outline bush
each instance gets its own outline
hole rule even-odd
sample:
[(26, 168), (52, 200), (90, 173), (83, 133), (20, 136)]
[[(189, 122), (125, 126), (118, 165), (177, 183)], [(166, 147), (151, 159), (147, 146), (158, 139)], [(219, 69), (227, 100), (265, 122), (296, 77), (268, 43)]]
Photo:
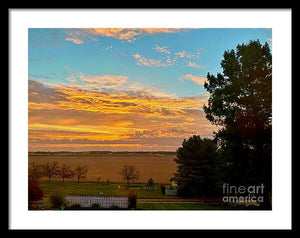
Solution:
[(50, 198), (50, 202), (52, 206), (52, 208), (60, 208), (66, 205), (66, 202), (64, 194), (61, 192), (57, 191), (51, 194), (49, 200)]
[(129, 190), (128, 197), (128, 205), (130, 209), (134, 209), (136, 208), (137, 198), (137, 192), (133, 190)]
[(165, 187), (162, 183), (160, 186), (161, 192), (163, 194), (165, 194)]
[(96, 209), (100, 207), (101, 206), (97, 203), (95, 203), (91, 205), (91, 208)]
[(110, 185), (110, 181), (111, 180), (107, 179), (106, 184), (109, 185)]
[(111, 207), (109, 208), (114, 209), (119, 209), (118, 205), (117, 205), (113, 203)]
[(40, 189), (39, 185), (35, 184), (29, 184), (28, 187), (28, 197), (29, 201), (38, 201), (43, 199), (43, 195), (44, 195), (43, 191)]
[(81, 205), (79, 204), (73, 204), (68, 208), (73, 209), (77, 209), (81, 208)]

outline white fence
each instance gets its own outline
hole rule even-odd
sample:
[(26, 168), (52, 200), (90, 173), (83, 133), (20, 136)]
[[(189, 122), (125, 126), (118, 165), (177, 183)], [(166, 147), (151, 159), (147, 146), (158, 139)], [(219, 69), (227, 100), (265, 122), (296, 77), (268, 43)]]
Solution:
[(177, 194), (177, 189), (171, 189), (165, 188), (165, 195), (169, 195), (176, 196)]
[(108, 196), (66, 196), (66, 201), (67, 199), (68, 206), (76, 204), (78, 204), (82, 207), (91, 207), (91, 205), (95, 204), (99, 204), (99, 207), (104, 208), (108, 208), (116, 206), (120, 208), (128, 208), (128, 197), (124, 197), (112, 196), (114, 197)]

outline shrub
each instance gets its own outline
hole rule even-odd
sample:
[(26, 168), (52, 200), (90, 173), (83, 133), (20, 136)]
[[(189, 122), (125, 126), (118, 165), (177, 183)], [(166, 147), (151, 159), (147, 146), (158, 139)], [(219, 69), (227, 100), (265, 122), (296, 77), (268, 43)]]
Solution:
[(77, 209), (81, 208), (81, 205), (79, 204), (73, 204), (68, 208), (73, 209)]
[(113, 203), (111, 207), (109, 208), (114, 209), (118, 209), (119, 208), (118, 205), (117, 205)]
[(97, 203), (95, 203), (91, 205), (91, 208), (96, 209), (100, 207), (101, 206)]
[(50, 202), (53, 208), (60, 208), (66, 205), (65, 195), (62, 192), (56, 191), (55, 192), (51, 194), (49, 200), (50, 198)]
[(111, 180), (107, 179), (106, 184), (109, 185), (110, 185), (110, 181)]
[(160, 186), (161, 192), (163, 194), (165, 194), (165, 187), (162, 183)]
[(44, 195), (43, 191), (40, 189), (39, 185), (35, 184), (29, 184), (28, 187), (28, 197), (29, 201), (38, 201), (43, 199), (43, 195)]
[(133, 190), (129, 190), (128, 197), (128, 205), (130, 209), (134, 209), (136, 208), (137, 196), (137, 192)]

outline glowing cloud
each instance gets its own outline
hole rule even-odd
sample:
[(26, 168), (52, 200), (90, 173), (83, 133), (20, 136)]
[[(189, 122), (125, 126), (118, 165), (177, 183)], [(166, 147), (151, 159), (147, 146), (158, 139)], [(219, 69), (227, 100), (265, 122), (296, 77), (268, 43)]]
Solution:
[(115, 38), (124, 41), (133, 43), (137, 38), (137, 36), (151, 34), (165, 33), (166, 34), (175, 33), (180, 31), (180, 29), (172, 28), (82, 28), (80, 29), (73, 29), (75, 30), (70, 29), (67, 33), (67, 34), (72, 36), (74, 40), (72, 40), (76, 45), (75, 37), (77, 37), (82, 40), (83, 36), (89, 38), (93, 40), (97, 40), (92, 36), (101, 36)]
[(77, 39), (79, 38), (70, 38), (69, 37), (65, 38), (66, 41), (70, 41), (74, 43), (75, 44), (84, 44), (83, 40)]
[(92, 87), (100, 89), (103, 88), (111, 89), (112, 88), (117, 88), (119, 87), (127, 81), (127, 77), (122, 75), (115, 75), (117, 76), (111, 75), (104, 75), (88, 76), (81, 73), (79, 74), (79, 78), (85, 83), (81, 86), (86, 87)]
[[(71, 85), (74, 80), (71, 76), (69, 85), (44, 84), (36, 80), (29, 79), (29, 146), (31, 150), (44, 148), (53, 149), (61, 147), (72, 148), (76, 145), (87, 148), (101, 148), (101, 146), (118, 147), (132, 147), (150, 150), (154, 148), (167, 149), (160, 146), (164, 144), (168, 149), (175, 150), (182, 140), (192, 134), (206, 134), (211, 133), (212, 127), (203, 114), (202, 107), (207, 101), (207, 96), (203, 95), (195, 97), (171, 97), (166, 94), (161, 94), (157, 91), (145, 88), (140, 85), (123, 86), (121, 90), (115, 90), (108, 92), (84, 88)], [(95, 83), (107, 87), (116, 86), (115, 82), (119, 80), (121, 85), (128, 79), (123, 76), (88, 76), (81, 74), (79, 78), (83, 84)]]
[(185, 80), (190, 80), (199, 85), (204, 85), (207, 80), (207, 78), (205, 77), (199, 76), (195, 76), (191, 74), (187, 74), (182, 76), (178, 79), (182, 81)]

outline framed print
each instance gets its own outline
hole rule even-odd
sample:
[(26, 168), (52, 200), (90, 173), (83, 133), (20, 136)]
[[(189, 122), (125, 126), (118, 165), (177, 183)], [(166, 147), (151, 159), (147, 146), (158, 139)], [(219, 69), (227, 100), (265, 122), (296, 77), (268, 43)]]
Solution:
[(131, 10), (94, 9), (88, 10), (12, 10), (10, 12), (10, 98), (11, 102), (10, 189), (10, 225), (12, 229), (225, 229), (289, 229), (291, 225), (291, 97), (291, 13), (290, 9), (280, 10)]

